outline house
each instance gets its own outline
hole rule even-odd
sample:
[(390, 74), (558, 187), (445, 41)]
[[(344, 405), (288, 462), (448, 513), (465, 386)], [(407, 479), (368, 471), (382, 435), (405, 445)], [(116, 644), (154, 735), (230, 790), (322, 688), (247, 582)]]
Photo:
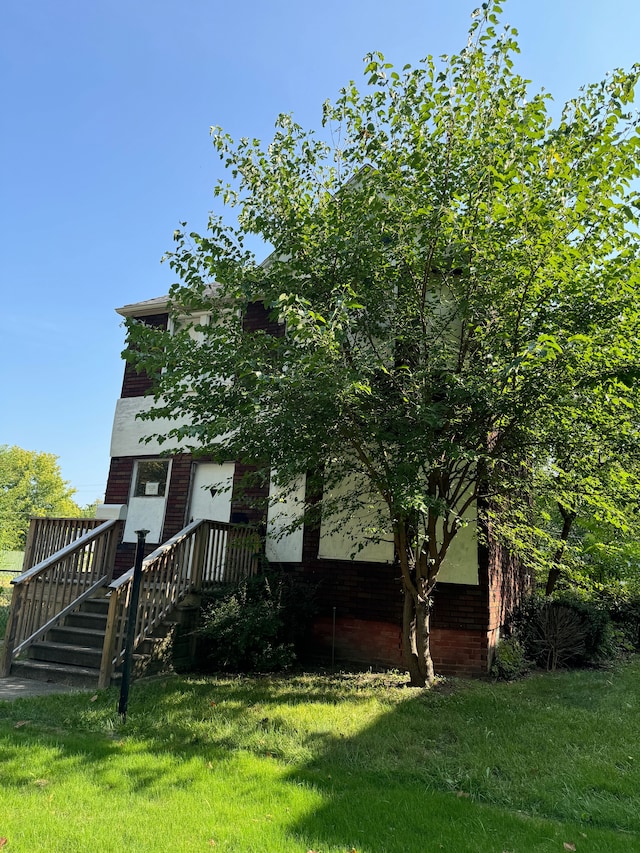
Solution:
[[(225, 523), (238, 521), (264, 525), (266, 558), (294, 573), (314, 587), (317, 613), (312, 629), (317, 653), (368, 665), (402, 666), (401, 643), (402, 598), (399, 568), (394, 564), (393, 544), (385, 541), (369, 544), (353, 558), (348, 526), (360, 523), (358, 518), (345, 519), (341, 531), (324, 525), (305, 525), (282, 536), (283, 523), (295, 512), (295, 502), (304, 498), (304, 481), (299, 484), (298, 492), (276, 506), (271, 503), (265, 518), (256, 510), (254, 498), (268, 498), (270, 486), (266, 482), (248, 495), (239, 488), (247, 468), (230, 460), (218, 465), (205, 456), (194, 456), (176, 447), (170, 455), (156, 440), (143, 441), (150, 432), (161, 432), (169, 424), (143, 422), (136, 417), (151, 406), (150, 379), (127, 364), (114, 418), (110, 469), (102, 515), (126, 516), (123, 536), (115, 557), (115, 575), (132, 566), (137, 529), (148, 529), (148, 551), (179, 533), (193, 519), (202, 518)], [(520, 566), (487, 535), (485, 545), (479, 542), (473, 521), (455, 537), (440, 573), (434, 597), (431, 624), (431, 649), (438, 673), (476, 676), (486, 672), (501, 631), (526, 582)], [(117, 308), (123, 318), (135, 318), (152, 326), (167, 328), (170, 321), (166, 296)], [(269, 329), (270, 317), (261, 302), (251, 303), (243, 321), (246, 329)]]

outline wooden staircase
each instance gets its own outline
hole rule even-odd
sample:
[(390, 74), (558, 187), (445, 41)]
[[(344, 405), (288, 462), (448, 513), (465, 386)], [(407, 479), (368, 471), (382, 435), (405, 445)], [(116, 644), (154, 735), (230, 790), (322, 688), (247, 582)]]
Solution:
[[(133, 568), (112, 581), (114, 558), (120, 522), (107, 521), (84, 531), (66, 520), (52, 520), (59, 523), (47, 525), (47, 541), (33, 553), (46, 554), (55, 542), (57, 549), (14, 579), (9, 619), (0, 655), (0, 677), (12, 675), (89, 687), (106, 687), (117, 679), (125, 657), (126, 628), (133, 583)], [(249, 527), (197, 519), (142, 560), (140, 598), (135, 618), (133, 649), (133, 676), (149, 674), (167, 666), (172, 639), (176, 631), (176, 614), (195, 609), (187, 602), (209, 584), (236, 581), (257, 572), (260, 537)], [(59, 534), (60, 521), (64, 521), (63, 537)]]
[[(24, 654), (14, 660), (11, 670), (13, 676), (90, 688), (98, 687), (110, 602), (110, 593), (108, 589), (101, 589), (92, 597), (85, 600), (76, 611), (70, 613), (57, 625), (53, 627), (40, 639), (31, 644)], [(166, 650), (179, 619), (179, 614), (166, 618), (153, 634), (143, 640), (133, 656), (133, 676), (140, 677), (157, 673), (171, 667)], [(122, 673), (117, 669), (111, 675), (110, 684), (119, 683)]]
[(29, 646), (25, 656), (14, 660), (10, 674), (20, 677), (91, 687), (98, 684), (109, 606), (109, 599), (106, 589), (100, 589), (95, 596), (83, 601), (78, 610), (70, 613), (57, 625), (53, 627), (40, 639)]

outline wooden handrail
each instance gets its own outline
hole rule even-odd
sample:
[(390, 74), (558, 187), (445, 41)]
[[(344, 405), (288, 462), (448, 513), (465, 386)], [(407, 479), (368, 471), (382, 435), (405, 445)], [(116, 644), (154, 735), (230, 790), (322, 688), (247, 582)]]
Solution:
[[(235, 580), (257, 572), (257, 532), (244, 526), (199, 519), (194, 521), (165, 543), (157, 548), (143, 560), (140, 599), (136, 620), (134, 645), (138, 646), (190, 591), (200, 591), (204, 584), (224, 580)], [(101, 664), (99, 687), (108, 687), (114, 669), (121, 663), (124, 656), (125, 625), (133, 578), (133, 568), (109, 584), (110, 603)]]
[[(169, 550), (188, 536), (197, 528), (205, 522), (201, 519), (196, 519), (148, 555), (143, 561), (143, 570), (151, 562)], [(110, 583), (110, 589), (116, 589), (132, 580), (134, 568), (132, 567), (119, 577)]]
[(117, 535), (121, 522), (117, 520), (107, 520), (12, 580), (13, 591), (0, 668), (0, 677), (8, 675), (14, 658), (60, 621), (98, 588), (108, 583), (112, 575)]
[(78, 534), (101, 526), (104, 520), (95, 518), (41, 517), (31, 517), (26, 541), (22, 569), (26, 571), (46, 558), (52, 555), (68, 544), (75, 541), (79, 538)]
[[(133, 569), (111, 582), (118, 529), (122, 522), (112, 519), (89, 531), (13, 579), (13, 594), (0, 668), (0, 676), (8, 675), (15, 656), (28, 647), (100, 587), (109, 584), (110, 602), (102, 653), (99, 686), (108, 687), (113, 670), (122, 660), (124, 651), (125, 623), (132, 585)], [(194, 521), (147, 556), (143, 562), (141, 593), (135, 628), (135, 646), (140, 645), (188, 592), (198, 591), (205, 585), (225, 581), (235, 581), (257, 572), (258, 536), (253, 528), (200, 519)], [(56, 538), (47, 531), (47, 544)]]
[(44, 572), (49, 568), (61, 560), (84, 548), (86, 544), (101, 536), (113, 527), (120, 523), (118, 520), (111, 519), (106, 521), (101, 525), (85, 534), (73, 542), (64, 547), (51, 556), (45, 559), (26, 571), (15, 577), (11, 581), (12, 584), (18, 584), (23, 583)]

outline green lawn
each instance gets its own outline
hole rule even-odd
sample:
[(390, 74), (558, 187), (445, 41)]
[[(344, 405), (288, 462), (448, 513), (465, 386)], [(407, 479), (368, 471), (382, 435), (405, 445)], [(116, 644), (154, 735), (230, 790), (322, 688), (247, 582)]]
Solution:
[(523, 853), (572, 850), (611, 853), (640, 850), (640, 658), (612, 670), (538, 675), (514, 684), (445, 682), (431, 692), (402, 689), (400, 676), (302, 676), (287, 678), (176, 678), (133, 686), (127, 723), (123, 726), (115, 711), (115, 691), (0, 703), (0, 838), (7, 838), (7, 853), (207, 851), (319, 853), (419, 853), (444, 850), (459, 853)]
[[(24, 551), (0, 551), (0, 570), (7, 570), (9, 572), (19, 573), (21, 570), (24, 557)], [(0, 575), (0, 583), (2, 583), (2, 578), (5, 574), (4, 571)]]
[(0, 642), (4, 636), (12, 592), (11, 579), (21, 572), (24, 554), (24, 552), (18, 551), (0, 551)]

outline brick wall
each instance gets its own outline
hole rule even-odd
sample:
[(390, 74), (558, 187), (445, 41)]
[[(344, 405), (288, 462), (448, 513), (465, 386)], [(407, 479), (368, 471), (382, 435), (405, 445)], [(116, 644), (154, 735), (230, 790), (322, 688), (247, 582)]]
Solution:
[(336, 616), (334, 638), (334, 624), (332, 615), (328, 617), (321, 617), (314, 620), (313, 629), (314, 652), (326, 661), (331, 659), (332, 648), (337, 662), (346, 661), (368, 665), (398, 668), (402, 668), (401, 629), (397, 624), (372, 620), (355, 619)]
[(113, 457), (110, 463), (110, 467), (105, 495), (105, 504), (127, 504), (129, 500), (132, 474), (135, 461), (133, 457)]
[[(131, 363), (125, 361), (125, 365), (121, 397), (126, 398), (142, 396), (150, 390), (152, 386), (152, 379), (143, 372), (137, 372)], [(156, 315), (151, 315), (146, 317), (140, 318), (144, 323), (155, 328), (166, 329), (168, 321), (168, 313), (163, 313)]]
[(486, 674), (488, 665), (487, 650), (487, 632), (479, 630), (431, 628), (431, 635), (432, 652), (436, 673), (464, 677), (476, 677)]
[(162, 542), (166, 541), (180, 531), (188, 521), (187, 515), (191, 481), (192, 465), (193, 460), (191, 454), (179, 454), (172, 457), (172, 461), (162, 537)]
[[(330, 660), (333, 653), (336, 663), (346, 662), (403, 669), (401, 627), (397, 623), (351, 618), (338, 618), (336, 613), (335, 630), (332, 616), (317, 617), (313, 624), (314, 656), (326, 662)], [(487, 631), (439, 628), (432, 627), (430, 637), (432, 655), (436, 672), (442, 675), (465, 677), (477, 677), (486, 674), (488, 662), (488, 652)]]
[(434, 602), (432, 610), (431, 621), (432, 627), (447, 630), (466, 630), (482, 632), (486, 633), (488, 626), (488, 599), (486, 586), (476, 586), (448, 583), (437, 583), (433, 598)]
[(521, 561), (499, 543), (488, 526), (478, 547), (479, 557), (479, 572), (480, 584), (486, 595), (487, 629), (487, 667), (490, 667), (496, 644), (499, 640), (501, 633), (508, 624), (513, 612), (519, 605), (523, 597), (531, 588), (531, 579)]
[(269, 490), (269, 474), (259, 467), (236, 463), (234, 471), (231, 506), (231, 523), (247, 523), (263, 529), (266, 522), (266, 513)]
[(531, 578), (527, 573), (521, 561), (508, 552), (504, 547), (491, 538), (488, 553), (488, 570), (489, 604), (490, 615), (489, 624), (489, 629), (495, 629), (507, 624), (513, 612), (519, 605), (523, 596), (531, 590)]
[[(401, 635), (403, 594), (399, 567), (395, 565), (344, 560), (318, 559), (319, 529), (306, 526), (303, 539), (303, 562), (293, 569), (312, 591), (318, 609), (314, 624), (315, 652), (327, 660), (331, 654), (334, 606), (336, 622), (335, 654), (337, 660), (398, 667), (402, 666)], [(485, 566), (485, 584), (479, 586), (439, 583), (434, 591), (431, 618), (431, 644), (436, 672), (447, 675), (483, 675), (487, 668), (487, 635), (489, 619), (488, 604), (487, 572)]]
[(270, 310), (265, 307), (263, 301), (249, 303), (243, 317), (243, 331), (248, 332), (252, 332), (262, 330), (276, 337), (283, 337), (285, 329), (284, 325), (270, 318)]

